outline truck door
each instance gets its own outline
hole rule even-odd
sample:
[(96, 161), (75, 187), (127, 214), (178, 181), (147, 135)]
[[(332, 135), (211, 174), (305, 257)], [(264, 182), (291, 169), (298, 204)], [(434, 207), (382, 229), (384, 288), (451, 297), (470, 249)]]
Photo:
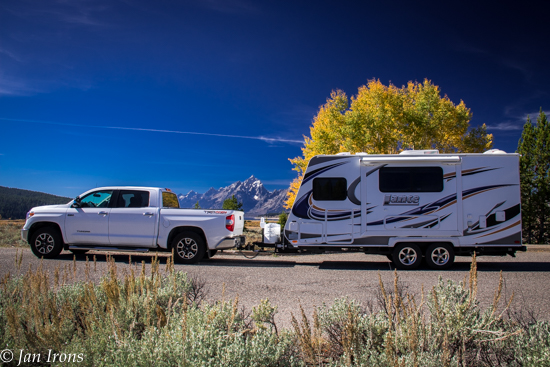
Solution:
[(109, 245), (109, 216), (111, 209), (110, 207), (113, 190), (97, 190), (81, 198), (79, 207), (72, 207), (67, 210), (65, 224), (65, 233), (68, 243), (73, 244), (84, 244)]
[(156, 207), (150, 207), (150, 192), (145, 190), (118, 190), (116, 200), (111, 211), (109, 222), (109, 242), (113, 246), (152, 247), (156, 245), (155, 240), (157, 236), (159, 209)]

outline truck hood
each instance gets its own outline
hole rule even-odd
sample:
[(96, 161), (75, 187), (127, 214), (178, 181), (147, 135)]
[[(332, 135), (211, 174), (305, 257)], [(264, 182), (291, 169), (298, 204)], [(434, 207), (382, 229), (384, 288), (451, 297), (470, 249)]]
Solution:
[(63, 208), (68, 208), (73, 201), (70, 202), (66, 204), (50, 205), (49, 205), (34, 207), (30, 210), (33, 211), (47, 211), (52, 209)]

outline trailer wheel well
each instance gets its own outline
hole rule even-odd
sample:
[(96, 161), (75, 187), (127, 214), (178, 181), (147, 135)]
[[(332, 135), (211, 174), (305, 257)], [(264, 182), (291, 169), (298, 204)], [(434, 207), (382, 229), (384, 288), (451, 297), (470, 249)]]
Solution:
[(168, 237), (167, 244), (167, 248), (170, 252), (172, 248), (172, 243), (175, 237), (179, 234), (183, 232), (193, 232), (199, 235), (203, 240), (207, 248), (208, 248), (208, 243), (204, 232), (202, 228), (189, 226), (183, 226), (179, 227), (173, 228)]

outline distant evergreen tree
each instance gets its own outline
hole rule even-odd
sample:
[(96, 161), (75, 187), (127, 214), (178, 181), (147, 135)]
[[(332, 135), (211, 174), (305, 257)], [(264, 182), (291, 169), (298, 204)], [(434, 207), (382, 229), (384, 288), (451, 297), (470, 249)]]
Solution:
[(541, 108), (535, 127), (531, 122), (529, 116), (524, 127), (518, 146), (517, 152), (521, 154), (520, 161), (520, 168), (522, 208), (522, 227), (524, 240), (528, 243), (548, 243), (550, 235), (550, 123)]
[(288, 213), (284, 212), (282, 212), (279, 216), (278, 224), (280, 224), (282, 229), (284, 228), (288, 219)]
[(45, 205), (62, 204), (68, 203), (71, 199), (66, 197), (62, 197), (44, 193), (0, 186), (0, 217), (6, 219), (25, 219), (26, 213), (33, 207)]
[(200, 201), (197, 201), (194, 206), (194, 209), (201, 209), (199, 202)]
[(232, 194), (231, 198), (228, 198), (224, 200), (222, 207), (222, 209), (231, 210), (242, 210), (243, 203), (238, 201), (234, 194), (233, 196)]

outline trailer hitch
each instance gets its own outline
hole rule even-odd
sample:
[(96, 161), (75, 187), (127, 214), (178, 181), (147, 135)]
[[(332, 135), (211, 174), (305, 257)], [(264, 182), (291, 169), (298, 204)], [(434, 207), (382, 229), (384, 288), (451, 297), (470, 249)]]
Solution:
[[(239, 244), (236, 248), (239, 252), (242, 255), (246, 258), (251, 259), (255, 258), (257, 256), (261, 253), (265, 253), (270, 252), (265, 250), (265, 248), (272, 248), (276, 249), (276, 245), (275, 244), (271, 244), (260, 242), (254, 242), (251, 244), (247, 245), (243, 243)], [(248, 255), (244, 252), (242, 251), (253, 252), (253, 255)], [(254, 248), (259, 248), (257, 249)]]

